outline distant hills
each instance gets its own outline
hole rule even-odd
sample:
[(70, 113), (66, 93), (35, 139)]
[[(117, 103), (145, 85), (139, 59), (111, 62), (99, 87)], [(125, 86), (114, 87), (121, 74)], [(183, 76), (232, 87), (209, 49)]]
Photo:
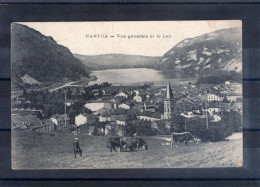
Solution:
[(154, 67), (156, 62), (160, 60), (161, 57), (155, 57), (145, 56), (135, 55), (117, 54), (113, 54), (93, 55), (92, 56), (84, 55), (74, 54), (74, 56), (82, 61), (82, 62), (93, 70), (115, 69), (124, 68), (152, 68)]
[(21, 88), (27, 85), (38, 85), (48, 83), (54, 83), (64, 80), (78, 80), (81, 76), (88, 77), (90, 70), (118, 69), (123, 68), (152, 68), (163, 71), (166, 76), (170, 77), (178, 74), (182, 77), (192, 77), (197, 76), (202, 77), (206, 76), (237, 75), (242, 76), (242, 48), (242, 36), (241, 29), (237, 28), (232, 28), (224, 29), (209, 33), (193, 38), (189, 38), (182, 41), (176, 45), (161, 57), (155, 57), (135, 55), (117, 54), (112, 54), (94, 55), (90, 56), (86, 55), (72, 54), (68, 48), (58, 44), (52, 37), (44, 36), (39, 32), (24, 25), (15, 23), (11, 26), (11, 40), (12, 54), (11, 58), (12, 70), (12, 85)]
[(209, 33), (193, 38), (189, 38), (182, 41), (176, 45), (174, 47), (164, 54), (162, 58), (156, 63), (154, 67), (159, 70), (165, 71), (167, 75), (167, 72), (173, 74), (176, 72), (180, 73), (185, 76), (194, 74), (206, 76), (207, 75), (215, 75), (224, 74), (232, 72), (236, 73), (241, 74), (242, 70), (242, 47), (242, 36), (241, 29), (237, 28), (228, 28)]
[(61, 45), (57, 44), (55, 40), (51, 37), (45, 36), (39, 32), (24, 25), (13, 23), (11, 29), (11, 40), (12, 54), (11, 58), (12, 70), (12, 83), (14, 86), (23, 87), (25, 84), (30, 85), (41, 83), (51, 82), (50, 83), (59, 81), (65, 78), (69, 80), (75, 80), (83, 76), (89, 77), (88, 67), (84, 65), (81, 61), (73, 56), (69, 49)]

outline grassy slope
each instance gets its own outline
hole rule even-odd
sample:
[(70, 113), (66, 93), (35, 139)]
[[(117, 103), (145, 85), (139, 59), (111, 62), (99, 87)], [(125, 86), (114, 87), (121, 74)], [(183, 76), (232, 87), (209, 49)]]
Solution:
[(24, 168), (30, 169), (49, 168), (132, 168), (169, 168), (192, 167), (230, 167), (234, 166), (240, 161), (242, 161), (242, 140), (233, 140), (214, 143), (202, 143), (196, 144), (192, 143), (187, 147), (181, 143), (176, 147), (162, 146), (163, 140), (154, 139), (150, 137), (146, 137), (144, 138), (149, 145), (149, 151), (141, 150), (141, 149), (136, 152), (116, 152), (110, 153), (109, 149), (106, 146), (107, 137), (101, 136), (79, 136), (80, 145), (83, 151), (83, 157), (74, 158), (72, 144), (74, 135), (55, 134), (53, 135), (34, 133), (26, 131), (13, 131), (12, 142), (12, 159), (13, 168), (19, 169)]

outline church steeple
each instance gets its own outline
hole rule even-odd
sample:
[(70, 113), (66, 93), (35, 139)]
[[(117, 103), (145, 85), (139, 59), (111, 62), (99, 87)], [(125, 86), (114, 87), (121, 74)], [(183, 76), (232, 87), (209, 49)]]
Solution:
[(166, 99), (172, 99), (173, 96), (172, 93), (171, 87), (169, 81), (167, 84), (166, 95)]
[(171, 118), (172, 114), (172, 100), (173, 96), (171, 88), (169, 81), (167, 84), (166, 91), (166, 97), (164, 101), (164, 119), (168, 119)]

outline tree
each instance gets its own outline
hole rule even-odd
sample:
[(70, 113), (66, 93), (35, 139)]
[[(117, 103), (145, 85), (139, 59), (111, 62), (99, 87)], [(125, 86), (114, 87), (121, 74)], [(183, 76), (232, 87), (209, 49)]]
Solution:
[(50, 118), (53, 114), (52, 108), (51, 105), (47, 104), (46, 104), (44, 105), (43, 106), (43, 113), (45, 118)]

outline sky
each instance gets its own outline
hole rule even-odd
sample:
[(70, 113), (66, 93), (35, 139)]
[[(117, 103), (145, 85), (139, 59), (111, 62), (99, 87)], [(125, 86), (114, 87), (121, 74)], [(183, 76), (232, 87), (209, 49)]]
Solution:
[[(68, 47), (73, 54), (91, 55), (108, 54), (126, 54), (150, 56), (161, 56), (181, 41), (187, 38), (192, 38), (207, 33), (212, 32), (216, 30), (233, 27), (242, 27), (242, 22), (238, 20), (216, 20), (214, 21), (143, 21), (107, 22), (20, 22), (20, 24), (26, 25), (40, 32), (46, 36), (52, 36), (58, 44)], [(149, 37), (147, 38), (128, 38), (129, 35), (144, 35)], [(94, 34), (96, 35), (100, 34), (109, 37), (107, 38), (91, 38)]]

